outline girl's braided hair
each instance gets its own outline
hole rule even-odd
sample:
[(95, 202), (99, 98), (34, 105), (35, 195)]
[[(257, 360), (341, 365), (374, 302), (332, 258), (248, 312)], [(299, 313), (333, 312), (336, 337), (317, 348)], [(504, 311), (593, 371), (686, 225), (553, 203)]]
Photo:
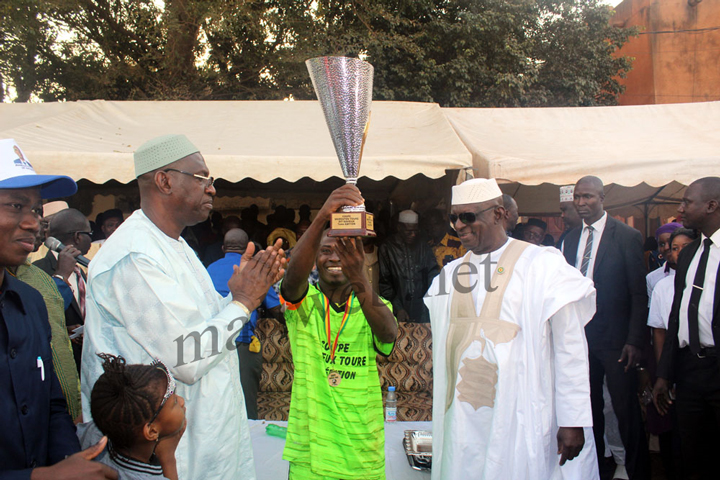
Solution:
[(104, 372), (95, 383), (91, 395), (91, 414), (97, 427), (112, 443), (114, 448), (121, 449), (132, 447), (145, 424), (149, 421), (161, 403), (167, 377), (165, 373), (154, 365), (133, 364), (128, 366), (123, 357), (104, 353), (97, 355), (104, 360), (102, 365)]

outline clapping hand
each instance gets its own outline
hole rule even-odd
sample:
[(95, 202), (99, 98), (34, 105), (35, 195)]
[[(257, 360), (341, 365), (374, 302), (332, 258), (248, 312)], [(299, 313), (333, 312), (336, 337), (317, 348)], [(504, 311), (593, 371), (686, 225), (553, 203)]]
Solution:
[(234, 267), (234, 272), (228, 284), (229, 289), (234, 299), (242, 303), (251, 311), (258, 307), (272, 285), (281, 279), (284, 274), (286, 261), (285, 253), (281, 247), (283, 241), (279, 238), (274, 245), (255, 254), (254, 244), (250, 243), (242, 257), (240, 265)]

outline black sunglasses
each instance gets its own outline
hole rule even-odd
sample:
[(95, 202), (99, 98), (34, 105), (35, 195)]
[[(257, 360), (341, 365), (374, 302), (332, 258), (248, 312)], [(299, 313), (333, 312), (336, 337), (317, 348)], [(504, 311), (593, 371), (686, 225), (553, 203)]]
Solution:
[(496, 208), (499, 205), (494, 205), (487, 208), (476, 213), (474, 212), (465, 212), (458, 214), (449, 214), (448, 217), (451, 225), (454, 226), (459, 219), (462, 223), (467, 225), (475, 223), (479, 215), (489, 210)]

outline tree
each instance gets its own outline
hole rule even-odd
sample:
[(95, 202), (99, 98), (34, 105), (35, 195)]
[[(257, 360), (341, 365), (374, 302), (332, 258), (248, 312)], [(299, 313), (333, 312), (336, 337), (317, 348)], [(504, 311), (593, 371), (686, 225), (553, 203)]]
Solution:
[(52, 48), (56, 40), (54, 31), (41, 9), (40, 2), (32, 0), (7, 0), (0, 4), (0, 101), (4, 100), (12, 88), (18, 101), (24, 102), (29, 100), (33, 94), (41, 90), (51, 75), (53, 53)]
[[(32, 42), (17, 40), (26, 50), (6, 56), (4, 36), (0, 36), (0, 49), (3, 53), (0, 74), (6, 79), (14, 66), (22, 64), (23, 78), (9, 78), (22, 102), (32, 93), (44, 99), (247, 99), (310, 98), (314, 96), (303, 60), (327, 54), (353, 54), (365, 57), (376, 67), (374, 99), (439, 102), (442, 106), (520, 106), (613, 104), (621, 88), (615, 79), (629, 71), (629, 59), (612, 56), (634, 31), (609, 26), (611, 10), (596, 0), (169, 0), (163, 3), (153, 0), (51, 0), (44, 2), (5, 0), (14, 5), (34, 5), (35, 17), (16, 11), (27, 27), (26, 38), (37, 38), (38, 47), (30, 48)], [(0, 35), (7, 30), (0, 23)]]
[(317, 14), (324, 29), (310, 38), (319, 46), (313, 52), (320, 55), (322, 51), (364, 53), (376, 69), (375, 99), (433, 101), (445, 106), (517, 106), (613, 104), (621, 88), (615, 77), (625, 75), (631, 66), (628, 58), (613, 58), (613, 54), (635, 31), (609, 26), (612, 10), (594, 0), (414, 0), (394, 0), (345, 2), (320, 0)]

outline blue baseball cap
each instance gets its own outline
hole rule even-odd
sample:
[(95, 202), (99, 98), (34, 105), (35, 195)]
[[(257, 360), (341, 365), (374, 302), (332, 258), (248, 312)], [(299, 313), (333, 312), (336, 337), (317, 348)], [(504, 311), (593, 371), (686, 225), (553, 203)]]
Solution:
[(50, 199), (69, 196), (77, 193), (77, 184), (71, 177), (59, 175), (38, 175), (14, 139), (0, 139), (0, 189), (17, 189), (39, 187), (42, 199)]

